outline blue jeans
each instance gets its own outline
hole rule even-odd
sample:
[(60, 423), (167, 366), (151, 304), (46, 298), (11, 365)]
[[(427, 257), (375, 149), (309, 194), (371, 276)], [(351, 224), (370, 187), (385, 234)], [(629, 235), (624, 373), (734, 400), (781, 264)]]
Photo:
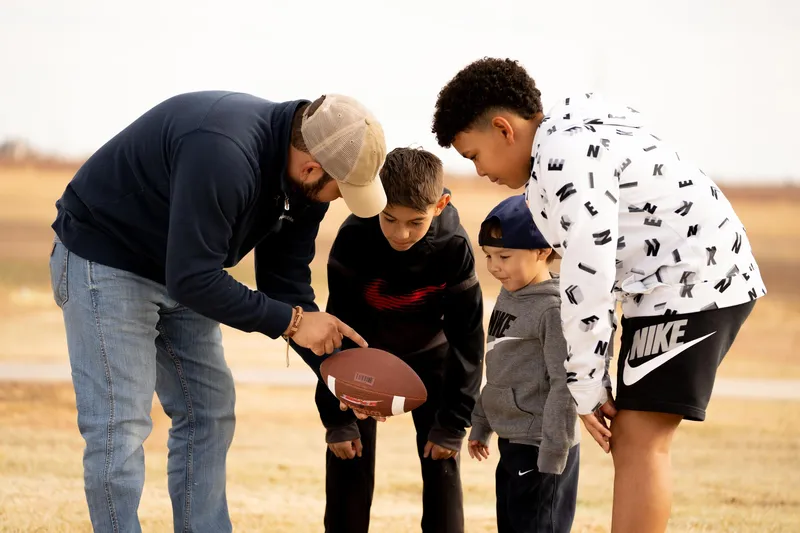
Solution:
[(224, 358), (219, 324), (181, 305), (168, 296), (165, 286), (133, 274), (83, 259), (72, 253), (56, 239), (49, 262), (54, 298), (63, 312), (78, 414), (78, 426), (86, 444), (83, 457), (85, 492), (94, 531), (121, 533), (140, 532), (138, 508), (145, 478), (143, 443), (152, 430), (151, 412), (153, 393), (157, 393), (164, 410), (172, 422), (168, 442), (168, 485), (172, 503), (175, 532), (232, 532), (226, 497), (226, 457), (234, 434), (234, 381)]

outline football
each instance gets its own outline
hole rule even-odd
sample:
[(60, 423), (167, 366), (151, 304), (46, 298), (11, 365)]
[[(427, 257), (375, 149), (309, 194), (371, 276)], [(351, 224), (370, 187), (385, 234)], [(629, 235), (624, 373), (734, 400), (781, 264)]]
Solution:
[(332, 393), (342, 402), (352, 408), (369, 415), (387, 417), (409, 412), (423, 404), (427, 398), (427, 391), (421, 379), (408, 364), (392, 354), (382, 350), (370, 348), (356, 348), (341, 351), (324, 360), (320, 368), (321, 377)]

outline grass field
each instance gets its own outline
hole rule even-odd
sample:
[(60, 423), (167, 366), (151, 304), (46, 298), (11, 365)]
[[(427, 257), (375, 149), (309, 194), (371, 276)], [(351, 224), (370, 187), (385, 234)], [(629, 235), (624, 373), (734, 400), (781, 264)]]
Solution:
[[(57, 308), (53, 305), (49, 287), (48, 258), (52, 240), (51, 224), (55, 211), (54, 204), (71, 176), (69, 171), (0, 166), (0, 319), (0, 339), (5, 340), (0, 349), (0, 361), (65, 362), (64, 336)], [(800, 226), (795, 223), (800, 207), (800, 192), (796, 189), (752, 189), (725, 189), (745, 224), (769, 291), (768, 297), (760, 300), (752, 316), (745, 325), (721, 371), (727, 377), (759, 377), (800, 378), (800, 359), (794, 355), (800, 350), (800, 287), (794, 279), (800, 264)], [(470, 236), (475, 237), (481, 222), (490, 208), (512, 192), (484, 181), (449, 180), (448, 186), (453, 190), (453, 201)], [(335, 201), (322, 225), (317, 242), (317, 256), (312, 266), (314, 286), (321, 304), (327, 297), (325, 266), (329, 249), (338, 227), (347, 214), (344, 203)], [(225, 329), (225, 334), (230, 340), (228, 352), (232, 364), (281, 365), (281, 358), (265, 361), (262, 355), (271, 345), (268, 339)], [(486, 270), (478, 253), (478, 275), (486, 297), (492, 299), (500, 287)], [(254, 285), (252, 257), (248, 257), (230, 271), (241, 281)]]
[[(676, 497), (670, 532), (800, 532), (800, 412), (796, 403), (718, 399), (712, 402), (707, 423), (684, 425), (675, 443)], [(276, 388), (247, 385), (238, 388), (237, 433), (230, 456), (229, 493), (232, 516), (239, 531), (309, 532), (322, 530), (323, 494), (323, 436), (308, 388)], [(68, 384), (23, 384), (3, 382), (0, 386), (0, 532), (89, 531), (81, 479), (81, 441), (75, 422), (74, 396)], [(0, 363), (67, 363), (62, 321), (50, 294), (47, 261), (52, 239), (53, 204), (71, 175), (69, 171), (0, 166)], [(758, 304), (721, 369), (721, 377), (800, 378), (800, 289), (793, 279), (800, 265), (800, 227), (794, 223), (800, 206), (800, 194), (795, 190), (725, 189), (746, 225), (770, 293)], [(381, 426), (373, 532), (418, 531), (420, 484), (409, 417), (398, 417)], [(587, 438), (584, 445), (579, 508), (575, 531), (598, 532), (609, 530), (612, 472), (610, 462)], [(153, 433), (147, 443), (147, 483), (140, 514), (146, 531), (169, 531), (171, 526), (165, 474), (166, 417), (155, 407)], [(470, 532), (494, 531), (493, 469), (497, 455), (495, 447), (489, 464), (463, 461), (466, 510)], [(280, 343), (224, 328), (225, 348), (231, 367), (276, 370), (284, 364)], [(481, 182), (451, 180), (450, 184), (467, 232), (474, 237), (485, 213), (510, 191)], [(343, 203), (335, 203), (321, 228), (313, 281), (321, 303), (326, 299), (325, 260), (335, 232), (346, 213)], [(491, 299), (499, 289), (479, 262), (478, 273), (486, 296)], [(231, 271), (244, 282), (253, 283), (251, 257)], [(294, 357), (292, 366), (300, 369), (304, 364)]]
[[(675, 443), (676, 497), (671, 532), (800, 532), (800, 469), (796, 468), (800, 449), (800, 413), (775, 403), (722, 400), (714, 402), (705, 424), (685, 424)], [(228, 492), (232, 516), (237, 530), (302, 533), (320, 531), (324, 504), (324, 436), (317, 422), (311, 391), (305, 388), (274, 388), (243, 386), (238, 390), (237, 433), (229, 457)], [(75, 426), (74, 396), (69, 386), (4, 385), (0, 390), (0, 480), (0, 533), (89, 531), (81, 481), (81, 439)], [(373, 531), (389, 533), (417, 531), (421, 511), (419, 477), (410, 417), (399, 417), (380, 425)], [(610, 459), (584, 434), (578, 511), (574, 532), (607, 532), (612, 476)], [(156, 405), (153, 415), (155, 426), (147, 445), (147, 480), (140, 513), (145, 531), (170, 531), (171, 509), (166, 489), (166, 458), (167, 419)], [(489, 463), (462, 458), (466, 513), (471, 533), (494, 531), (493, 471), (498, 454), (494, 445)]]

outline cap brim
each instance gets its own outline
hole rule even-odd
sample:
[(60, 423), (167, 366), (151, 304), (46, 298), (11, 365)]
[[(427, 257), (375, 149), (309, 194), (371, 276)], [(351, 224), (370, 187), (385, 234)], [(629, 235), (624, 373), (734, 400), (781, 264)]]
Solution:
[(387, 198), (379, 177), (377, 175), (374, 180), (367, 185), (361, 186), (357, 186), (341, 182), (337, 182), (344, 201), (351, 212), (356, 216), (362, 218), (370, 218), (376, 216), (385, 209), (387, 202)]

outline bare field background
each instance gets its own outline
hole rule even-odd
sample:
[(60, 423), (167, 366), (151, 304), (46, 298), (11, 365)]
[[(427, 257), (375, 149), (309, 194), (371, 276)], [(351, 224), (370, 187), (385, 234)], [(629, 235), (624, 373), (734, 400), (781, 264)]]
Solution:
[[(0, 350), (0, 361), (65, 362), (65, 345), (59, 310), (53, 304), (49, 286), (48, 260), (53, 234), (50, 226), (55, 214), (54, 204), (72, 175), (72, 170), (58, 167), (41, 169), (31, 166), (0, 166), (0, 319), (0, 336), (4, 341)], [(769, 292), (768, 296), (760, 300), (721, 369), (721, 375), (731, 377), (757, 377), (800, 378), (800, 358), (794, 357), (800, 346), (800, 289), (795, 277), (800, 266), (800, 226), (796, 222), (800, 209), (800, 188), (724, 188), (746, 226)], [(466, 230), (475, 244), (480, 223), (494, 205), (514, 192), (491, 184), (484, 180), (448, 179), (447, 183)], [(316, 257), (312, 265), (313, 283), (321, 308), (327, 298), (326, 263), (329, 250), (339, 226), (348, 214), (344, 202), (338, 201), (332, 204), (319, 232)], [(230, 363), (269, 367), (283, 364), (282, 357), (264, 357), (264, 352), (277, 345), (262, 336), (246, 334), (224, 327)], [(481, 254), (476, 250), (477, 271), (486, 299), (493, 300), (500, 287), (486, 270)], [(238, 280), (254, 286), (252, 253), (230, 271)]]
[[(684, 424), (675, 444), (676, 498), (670, 532), (800, 532), (800, 417), (796, 403), (715, 399), (704, 424)], [(322, 530), (324, 457), (323, 435), (309, 388), (243, 385), (238, 388), (238, 430), (230, 456), (229, 487), (231, 510), (238, 531), (312, 532)], [(57, 531), (89, 531), (88, 518), (83, 498), (81, 464), (82, 442), (75, 423), (74, 395), (69, 384), (5, 383), (0, 384), (0, 532)], [(67, 365), (62, 319), (50, 293), (48, 267), (55, 202), (72, 175), (73, 168), (18, 166), (0, 167), (0, 363)], [(800, 361), (795, 355), (800, 345), (800, 289), (794, 279), (800, 266), (800, 227), (794, 222), (800, 212), (800, 192), (796, 189), (723, 188), (746, 225), (770, 294), (757, 306), (720, 371), (722, 377), (800, 379)], [(399, 417), (381, 425), (373, 530), (390, 533), (418, 530), (420, 485), (410, 417)], [(610, 515), (612, 464), (585, 436), (576, 532), (606, 532)], [(171, 523), (165, 476), (167, 421), (156, 401), (153, 433), (146, 444), (148, 477), (140, 514), (146, 531), (169, 531)], [(489, 465), (463, 460), (466, 510), (470, 532), (494, 531), (493, 469), (498, 455), (495, 447)], [(284, 365), (282, 343), (224, 328), (225, 349), (233, 369), (277, 371)], [(482, 181), (449, 179), (453, 200), (474, 243), (481, 220), (492, 206), (513, 192)], [(332, 206), (318, 237), (313, 281), (321, 306), (326, 298), (325, 265), (331, 242), (347, 210), (341, 201)], [(486, 299), (493, 299), (498, 289), (478, 254), (478, 273)], [(252, 257), (247, 258), (231, 272), (244, 283), (253, 284)], [(293, 355), (292, 368), (303, 369), (303, 363)]]
[[(676, 499), (670, 532), (795, 532), (800, 530), (800, 472), (796, 467), (800, 444), (800, 414), (776, 402), (728, 400), (713, 401), (707, 423), (684, 425), (675, 442), (674, 455)], [(274, 388), (245, 385), (238, 388), (237, 431), (228, 460), (228, 498), (236, 530), (299, 533), (320, 532), (324, 505), (324, 444), (310, 391), (305, 388)], [(81, 454), (83, 443), (75, 426), (74, 396), (69, 385), (4, 385), (0, 390), (0, 533), (90, 531), (82, 490)], [(399, 417), (380, 425), (375, 498), (372, 531), (391, 533), (419, 531), (421, 491), (411, 417)], [(578, 510), (574, 532), (593, 533), (608, 531), (612, 475), (611, 462), (584, 432)], [(146, 444), (147, 476), (140, 512), (144, 531), (171, 531), (171, 508), (166, 487), (166, 445), (168, 421), (156, 403), (153, 410), (154, 430)], [(465, 509), (470, 533), (494, 532), (493, 472), (498, 454), (493, 443), (489, 462), (478, 463), (462, 457)]]

